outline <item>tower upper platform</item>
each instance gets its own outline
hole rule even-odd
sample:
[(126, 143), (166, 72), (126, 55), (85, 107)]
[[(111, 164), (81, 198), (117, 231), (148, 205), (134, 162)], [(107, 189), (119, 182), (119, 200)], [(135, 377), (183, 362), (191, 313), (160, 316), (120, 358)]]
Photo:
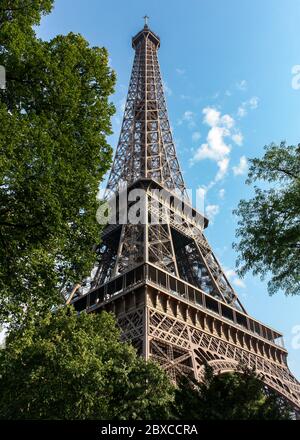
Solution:
[(147, 24), (145, 24), (144, 28), (137, 34), (132, 38), (132, 47), (135, 48), (138, 44), (140, 41), (145, 40), (148, 38), (155, 44), (158, 49), (160, 46), (160, 38), (153, 32), (152, 32)]

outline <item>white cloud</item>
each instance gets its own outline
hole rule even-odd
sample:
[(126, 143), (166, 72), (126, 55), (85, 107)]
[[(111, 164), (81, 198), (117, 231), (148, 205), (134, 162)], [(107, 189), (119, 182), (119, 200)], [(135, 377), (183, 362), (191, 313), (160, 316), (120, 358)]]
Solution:
[(259, 104), (259, 98), (255, 96), (253, 96), (248, 100), (242, 103), (239, 107), (237, 113), (238, 117), (241, 118), (245, 117), (248, 113), (248, 109), (253, 110), (257, 109), (257, 108)]
[(176, 68), (176, 72), (180, 75), (184, 75), (185, 71), (185, 70), (180, 68)]
[(226, 192), (224, 188), (222, 188), (221, 190), (220, 188), (218, 195), (219, 193), (219, 198), (222, 199), (224, 199), (225, 195), (225, 191)]
[(226, 114), (221, 118), (221, 122), (229, 129), (233, 127), (234, 123), (235, 123), (233, 118), (230, 115)]
[(238, 117), (242, 118), (246, 116), (247, 115), (247, 111), (245, 107), (241, 106), (238, 109), (237, 113)]
[(235, 122), (233, 118), (228, 114), (222, 115), (221, 112), (211, 107), (207, 107), (203, 109), (204, 119), (202, 121), (210, 127), (207, 137), (207, 142), (202, 144), (196, 151), (190, 163), (192, 163), (206, 159), (212, 160), (216, 162), (218, 167), (218, 171), (213, 182), (208, 186), (210, 187), (214, 185), (214, 183), (222, 179), (226, 175), (229, 165), (229, 157), (231, 150), (231, 145), (226, 143), (226, 138), (231, 137), (231, 130), (234, 126)]
[(246, 80), (242, 80), (236, 83), (236, 85), (237, 89), (243, 91), (247, 90), (248, 85)]
[(192, 140), (196, 142), (197, 141), (201, 138), (201, 133), (197, 131), (193, 133), (192, 136)]
[(191, 111), (188, 110), (184, 112), (184, 113), (180, 120), (179, 118), (178, 125), (182, 125), (185, 121), (187, 123), (189, 128), (193, 128), (195, 126), (195, 122), (194, 117), (195, 119), (195, 114)]
[(245, 156), (242, 156), (240, 159), (238, 166), (233, 166), (232, 168), (234, 175), (242, 175), (246, 173), (248, 168), (248, 164), (247, 159)]
[(232, 269), (225, 269), (224, 267), (224, 271), (227, 278), (230, 279), (235, 276), (236, 276), (236, 272)]
[(243, 280), (240, 279), (237, 274), (233, 269), (224, 269), (225, 274), (228, 279), (236, 286), (242, 288), (246, 288), (246, 286)]
[(217, 182), (223, 179), (225, 176), (227, 172), (229, 164), (229, 158), (226, 157), (221, 160), (217, 162), (219, 169), (215, 177), (215, 182)]
[(192, 98), (191, 97), (187, 95), (183, 94), (182, 95), (181, 93), (180, 98), (184, 100), (188, 100)]
[(165, 81), (163, 81), (163, 85), (164, 91), (166, 95), (170, 96), (172, 95), (172, 91), (171, 89)]
[(221, 113), (215, 109), (213, 108), (207, 107), (203, 109), (204, 119), (204, 123), (212, 127), (218, 125), (219, 121), (220, 121)]
[(194, 113), (191, 111), (185, 111), (183, 116), (183, 120), (188, 121), (189, 121), (193, 120), (194, 116)]
[(256, 109), (258, 106), (259, 102), (259, 98), (257, 97), (253, 97), (249, 99), (248, 103), (250, 108), (252, 109)]
[[(213, 180), (205, 187), (207, 191), (224, 178), (228, 172), (230, 163), (230, 156), (232, 148), (230, 141), (231, 140), (237, 145), (241, 146), (243, 142), (243, 136), (240, 130), (236, 126), (235, 121), (231, 115), (227, 114), (223, 115), (220, 111), (213, 107), (207, 107), (202, 110), (203, 116), (203, 122), (210, 127), (207, 135), (206, 142), (201, 144), (193, 153), (193, 156), (190, 161), (191, 165), (199, 161), (208, 159), (213, 161), (217, 164), (218, 170)], [(239, 165), (233, 168), (234, 175), (243, 174), (247, 168), (247, 159), (243, 156)], [(188, 114), (183, 117), (182, 120), (187, 118), (190, 119), (192, 115)]]
[(243, 144), (243, 136), (241, 132), (239, 131), (236, 132), (236, 133), (232, 135), (232, 139), (235, 143), (236, 144), (240, 146)]
[(208, 218), (212, 223), (215, 217), (219, 212), (219, 206), (217, 205), (209, 205), (205, 207), (205, 212)]
[(242, 288), (246, 288), (246, 283), (245, 285), (244, 281), (237, 277), (233, 280), (233, 284), (238, 287)]

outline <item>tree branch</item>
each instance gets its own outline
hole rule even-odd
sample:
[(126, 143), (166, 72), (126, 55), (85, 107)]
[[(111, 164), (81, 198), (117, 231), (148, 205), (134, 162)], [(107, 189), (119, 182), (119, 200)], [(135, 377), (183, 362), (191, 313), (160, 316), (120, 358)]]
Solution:
[(298, 179), (300, 176), (295, 175), (289, 171), (282, 168), (276, 167), (275, 166), (274, 171), (278, 171), (288, 175), (289, 176), (295, 179)]

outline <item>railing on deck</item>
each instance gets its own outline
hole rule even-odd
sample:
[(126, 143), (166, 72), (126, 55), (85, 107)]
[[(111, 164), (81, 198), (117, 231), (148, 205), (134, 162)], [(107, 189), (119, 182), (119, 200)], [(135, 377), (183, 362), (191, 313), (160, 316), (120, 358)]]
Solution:
[(219, 300), (199, 289), (181, 280), (159, 268), (149, 263), (147, 264), (142, 264), (119, 276), (113, 280), (91, 291), (85, 295), (74, 300), (73, 303), (77, 311), (82, 311), (86, 309), (90, 311), (120, 293), (130, 289), (134, 286), (145, 283), (147, 281), (159, 287), (166, 292), (184, 299), (207, 311), (232, 323), (237, 326), (273, 343), (280, 347), (284, 348), (284, 344), (282, 335), (242, 312)]

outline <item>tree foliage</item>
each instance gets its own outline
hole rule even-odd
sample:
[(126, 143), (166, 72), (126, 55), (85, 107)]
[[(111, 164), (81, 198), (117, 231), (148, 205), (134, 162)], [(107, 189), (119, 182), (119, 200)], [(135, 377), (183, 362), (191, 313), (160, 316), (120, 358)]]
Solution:
[(48, 42), (37, 38), (32, 26), (39, 24), (41, 16), (51, 12), (53, 0), (2, 0), (0, 4), (0, 64), (6, 67), (7, 88), (0, 91), (0, 308), (0, 322), (20, 323), (28, 310), (43, 311), (60, 302), (59, 290), (68, 288), (88, 275), (95, 258), (92, 248), (99, 241), (100, 230), (95, 218), (98, 204), (96, 198), (99, 183), (110, 165), (112, 150), (105, 139), (111, 132), (110, 119), (115, 110), (108, 100), (115, 83), (115, 76), (108, 64), (108, 54), (105, 48), (89, 47), (88, 43), (82, 36), (71, 33), (65, 36), (59, 35)]
[(183, 377), (177, 388), (172, 385), (165, 372), (154, 361), (147, 362), (139, 356), (131, 345), (120, 341), (120, 331), (116, 328), (114, 316), (103, 311), (99, 314), (76, 313), (73, 306), (58, 309), (55, 313), (48, 313), (38, 322), (34, 316), (23, 325), (11, 331), (7, 337), (5, 347), (0, 350), (0, 419), (72, 419), (125, 420), (140, 419), (144, 420), (157, 419), (196, 420), (259, 419), (289, 419), (291, 414), (289, 405), (275, 393), (265, 388), (259, 377), (250, 371), (213, 376), (211, 368), (207, 367), (204, 381), (199, 383)]
[(300, 257), (300, 146), (289, 146), (283, 141), (279, 146), (274, 144), (265, 147), (265, 153), (262, 159), (257, 158), (250, 160), (251, 165), (249, 169), (248, 184), (258, 181), (264, 182), (262, 188), (255, 186), (255, 196), (249, 200), (241, 200), (235, 213), (239, 216), (237, 235), (239, 242), (234, 245), (239, 254), (238, 261), (239, 272), (242, 276), (251, 269), (254, 275), (260, 274), (262, 279), (268, 274), (272, 274), (267, 286), (271, 294), (281, 289), (287, 294), (300, 294), (300, 267), (299, 263)]
[(210, 367), (207, 366), (203, 382), (200, 383), (188, 381), (184, 376), (175, 392), (175, 416), (181, 420), (277, 420), (290, 419), (292, 415), (292, 410), (289, 404), (276, 393), (265, 388), (261, 380), (254, 372), (247, 370), (214, 376)]
[(40, 322), (28, 320), (26, 326), (12, 331), (7, 338), (5, 349), (0, 350), (0, 419), (116, 419), (120, 420), (162, 418), (167, 417), (173, 395), (173, 388), (165, 374), (157, 364), (147, 362), (137, 355), (135, 350), (131, 345), (120, 342), (120, 334), (115, 325), (115, 321), (112, 315), (105, 312), (98, 314), (89, 314), (83, 313), (78, 316), (72, 307), (65, 307), (53, 313), (48, 313)]

